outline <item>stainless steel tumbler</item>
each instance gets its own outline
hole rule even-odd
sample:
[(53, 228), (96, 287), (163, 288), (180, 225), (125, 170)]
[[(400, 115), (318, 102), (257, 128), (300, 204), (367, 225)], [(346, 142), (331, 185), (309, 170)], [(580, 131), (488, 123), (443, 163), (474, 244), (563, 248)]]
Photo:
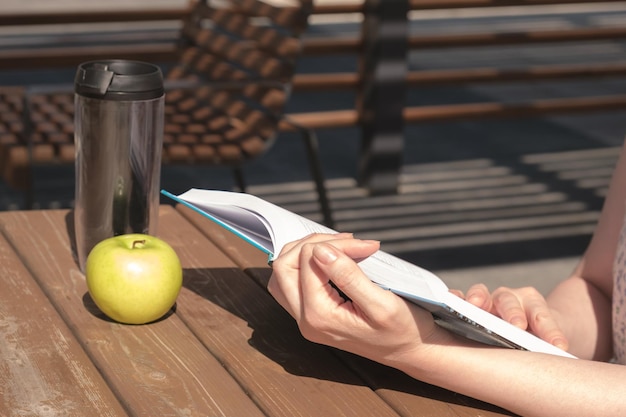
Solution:
[(83, 63), (79, 66), (75, 78), (75, 169), (76, 173), (74, 219), (76, 254), (80, 268), (84, 271), (87, 255), (96, 244), (105, 238), (127, 233), (140, 233), (155, 234), (157, 228), (163, 128), (164, 95), (163, 78), (159, 67), (144, 62), (116, 60)]

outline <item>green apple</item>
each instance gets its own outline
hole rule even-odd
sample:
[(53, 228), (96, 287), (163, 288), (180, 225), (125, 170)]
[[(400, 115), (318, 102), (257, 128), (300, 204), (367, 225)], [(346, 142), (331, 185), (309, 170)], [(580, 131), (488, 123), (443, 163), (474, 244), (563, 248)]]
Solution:
[(125, 234), (106, 239), (98, 243), (89, 253), (86, 263), (86, 281), (90, 295), (100, 310), (110, 318), (118, 322), (130, 324), (141, 324), (154, 321), (164, 316), (174, 304), (182, 286), (182, 268), (179, 258), (171, 246), (159, 238), (143, 234)]

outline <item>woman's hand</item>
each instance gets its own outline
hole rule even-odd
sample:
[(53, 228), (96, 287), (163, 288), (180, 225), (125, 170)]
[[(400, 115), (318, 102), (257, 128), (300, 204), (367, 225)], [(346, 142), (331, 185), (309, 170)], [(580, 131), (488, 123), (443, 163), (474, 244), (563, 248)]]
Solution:
[[(568, 349), (568, 340), (558, 324), (558, 314), (548, 306), (545, 298), (534, 287), (515, 288), (500, 287), (491, 294), (485, 284), (476, 284), (469, 288), (464, 297), (467, 301), (497, 316), (519, 328), (527, 330), (542, 339), (564, 350)], [(464, 295), (459, 291), (451, 291), (462, 297)]]
[(379, 242), (358, 240), (347, 234), (328, 235), (316, 234), (287, 245), (273, 264), (273, 273), (268, 285), (269, 291), (284, 308), (295, 318), (302, 333), (309, 340), (335, 347), (390, 365), (400, 361), (403, 354), (414, 353), (442, 332), (435, 324), (430, 314), (371, 282), (358, 266), (357, 261), (373, 254), (379, 247)]

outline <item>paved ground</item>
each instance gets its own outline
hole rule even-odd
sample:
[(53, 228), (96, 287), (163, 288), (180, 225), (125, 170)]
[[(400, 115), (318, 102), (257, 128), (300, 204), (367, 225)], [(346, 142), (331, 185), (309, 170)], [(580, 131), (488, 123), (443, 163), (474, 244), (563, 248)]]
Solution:
[[(594, 227), (611, 170), (626, 129), (626, 111), (591, 115), (565, 116), (526, 120), (438, 123), (407, 127), (405, 163), (398, 196), (371, 198), (354, 184), (359, 133), (355, 128), (320, 132), (321, 150), (338, 228), (383, 241), (384, 249), (436, 271), (453, 287), (461, 288), (480, 280), (492, 286), (532, 284), (546, 291), (572, 270)], [(251, 191), (314, 219), (319, 219), (301, 145), (297, 137), (282, 134), (265, 156), (245, 166)], [(461, 16), (425, 14), (415, 20), (413, 31), (460, 30), (483, 30), (487, 25), (496, 29), (623, 24), (626, 14), (616, 5), (600, 5), (594, 10), (580, 8), (539, 8), (531, 15), (519, 15), (514, 8), (504, 8), (496, 15), (470, 11)], [(511, 67), (531, 63), (587, 62), (602, 59), (622, 60), (626, 46), (615, 42), (597, 42), (592, 44), (555, 47), (543, 46), (414, 54), (410, 57), (413, 68), (453, 68), (460, 65)], [(598, 90), (626, 92), (625, 82), (607, 80), (590, 83), (559, 83), (428, 89), (412, 93), (411, 103), (435, 103), (492, 99), (512, 100)], [(233, 187), (229, 170), (212, 167), (163, 167), (162, 186), (176, 193), (191, 187), (227, 189)], [(73, 167), (41, 167), (36, 174), (39, 207), (70, 207), (73, 195)], [(300, 111), (354, 102), (352, 94), (298, 94), (292, 98), (291, 110)], [(0, 82), (8, 84), (29, 80), (44, 81), (72, 80), (73, 69), (57, 72), (0, 72)], [(303, 60), (300, 71), (305, 72), (313, 68), (355, 68), (355, 61), (335, 60)], [(20, 195), (0, 183), (0, 209), (20, 209)], [(31, 0), (3, 0), (1, 7), (50, 7), (50, 2)], [(325, 24), (313, 29), (328, 34), (355, 30), (354, 24)], [(54, 3), (66, 8), (77, 0), (65, 0)]]

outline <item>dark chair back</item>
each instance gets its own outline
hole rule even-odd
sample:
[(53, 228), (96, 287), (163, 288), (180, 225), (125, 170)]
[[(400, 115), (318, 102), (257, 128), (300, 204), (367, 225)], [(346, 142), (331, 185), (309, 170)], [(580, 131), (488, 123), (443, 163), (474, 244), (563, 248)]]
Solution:
[[(165, 163), (205, 163), (237, 165), (264, 152), (276, 136), (277, 126), (290, 92), (292, 79), (301, 47), (300, 36), (305, 29), (312, 6), (311, 0), (293, 1), (291, 6), (274, 6), (258, 0), (205, 1), (197, 3), (184, 23), (181, 35), (180, 61), (165, 75), (169, 87), (166, 95), (164, 148), (163, 159)], [(180, 81), (190, 82), (192, 87), (181, 85)]]
[[(275, 5), (257, 0), (198, 0), (184, 20), (181, 32), (179, 60), (166, 72), (166, 95), (163, 164), (227, 164), (235, 167), (235, 178), (240, 188), (244, 189), (243, 178), (238, 168), (242, 163), (263, 153), (275, 139), (278, 123), (289, 95), (297, 57), (301, 54), (300, 36), (307, 26), (307, 21), (312, 9), (312, 0), (283, 0)], [(26, 206), (32, 205), (32, 166), (36, 164), (73, 163), (74, 157), (73, 119), (74, 115), (72, 86), (27, 86), (23, 88), (0, 88), (0, 175), (11, 186), (25, 191)]]

